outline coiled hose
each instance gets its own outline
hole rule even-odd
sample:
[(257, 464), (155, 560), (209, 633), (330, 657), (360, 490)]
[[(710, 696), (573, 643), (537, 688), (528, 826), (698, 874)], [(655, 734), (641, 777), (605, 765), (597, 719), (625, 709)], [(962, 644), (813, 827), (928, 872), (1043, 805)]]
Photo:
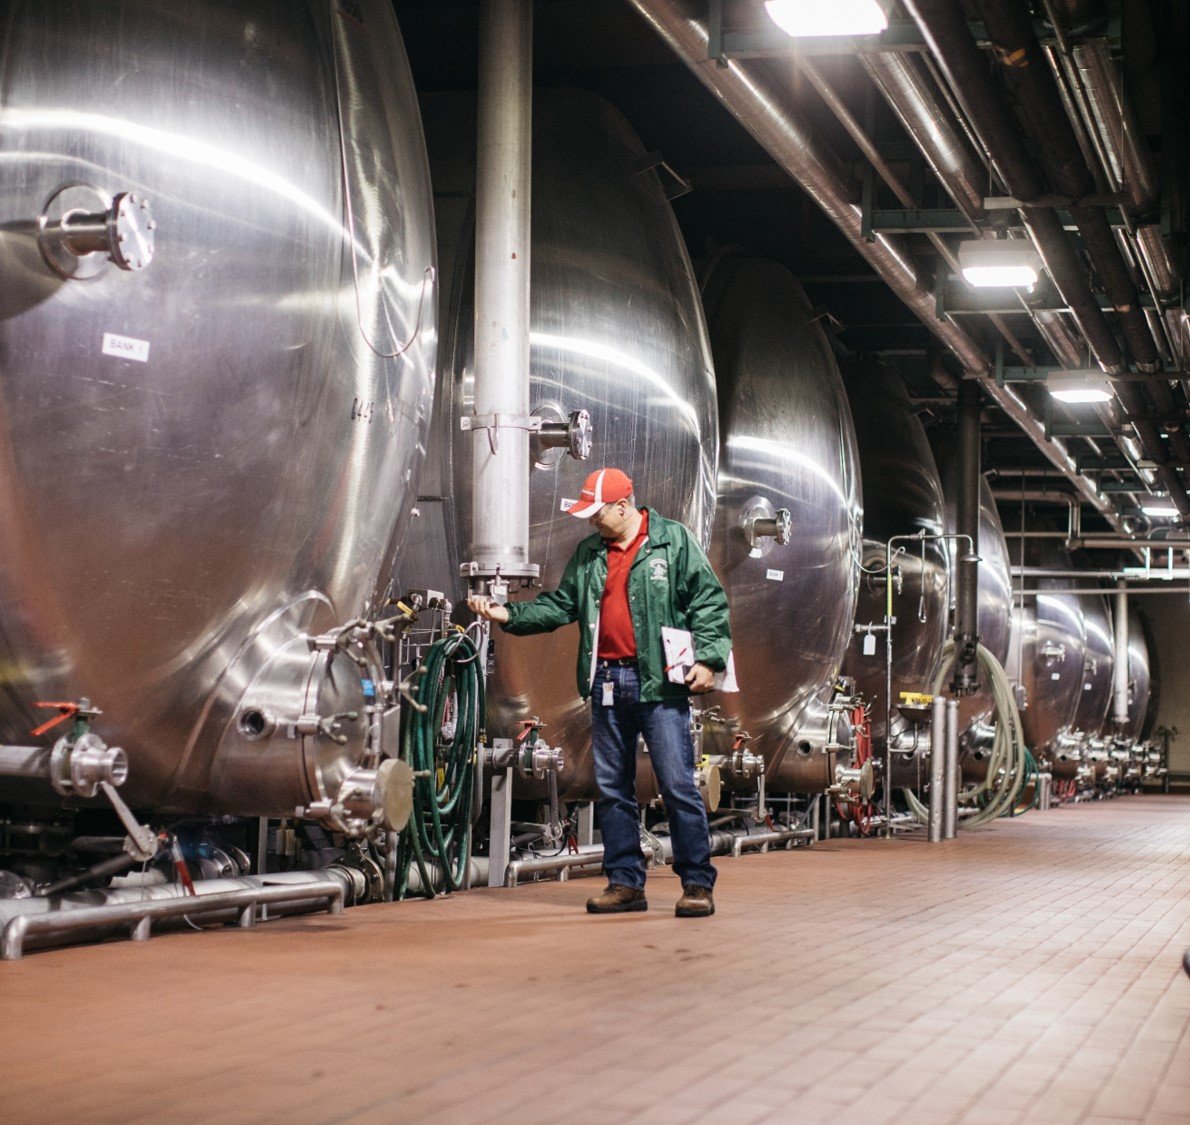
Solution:
[(435, 896), (433, 866), (440, 872), (444, 891), (453, 891), (461, 888), (470, 854), (477, 745), (486, 698), (476, 644), (468, 634), (459, 632), (432, 643), (423, 660), (424, 671), (416, 683), (415, 698), (424, 709), (410, 708), (404, 726), (401, 755), (414, 771), (413, 808), (408, 825), (401, 834), (398, 854), (396, 894), (401, 899), (407, 894), (411, 865), (417, 863), (422, 893), (431, 898)]
[[(1025, 744), (1024, 734), (1011, 683), (996, 657), (982, 645), (977, 650), (979, 661), (992, 686), (995, 718), (995, 734), (985, 776), (980, 782), (959, 790), (959, 803), (974, 804), (978, 810), (958, 820), (959, 827), (970, 827), (986, 823), (1012, 812), (1031, 775), (1030, 765), (1032, 758)], [(956, 649), (952, 639), (944, 647), (941, 665), (932, 686), (934, 694), (940, 693), (954, 663)], [(905, 789), (904, 794), (913, 815), (922, 824), (928, 823), (928, 810), (911, 791)]]

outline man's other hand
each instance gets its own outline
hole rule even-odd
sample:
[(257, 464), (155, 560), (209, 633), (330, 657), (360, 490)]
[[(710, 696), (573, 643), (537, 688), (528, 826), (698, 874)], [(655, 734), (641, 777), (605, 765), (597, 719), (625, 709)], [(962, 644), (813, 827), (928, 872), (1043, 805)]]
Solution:
[(509, 613), (506, 607), (483, 595), (470, 595), (467, 600), (467, 605), (478, 617), (498, 623), (506, 623), (509, 619)]
[(714, 673), (707, 665), (700, 663), (695, 663), (685, 678), (685, 681), (692, 693), (699, 694), (710, 692), (714, 686)]

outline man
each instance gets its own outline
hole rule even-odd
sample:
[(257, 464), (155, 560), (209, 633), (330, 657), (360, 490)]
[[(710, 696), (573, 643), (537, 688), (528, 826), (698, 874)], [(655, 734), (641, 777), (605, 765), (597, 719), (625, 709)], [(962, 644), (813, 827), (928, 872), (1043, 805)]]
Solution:
[[(706, 812), (693, 777), (693, 750), (689, 725), (689, 694), (712, 691), (715, 672), (725, 669), (730, 649), (727, 598), (698, 542), (684, 526), (636, 504), (632, 481), (618, 468), (603, 468), (591, 474), (568, 514), (588, 520), (597, 533), (579, 543), (566, 567), (557, 590), (540, 594), (535, 600), (502, 606), (481, 595), (467, 599), (471, 610), (515, 635), (547, 632), (575, 621), (581, 626), (577, 678), (580, 695), (591, 698), (593, 751), (600, 797), (597, 808), (604, 845), (604, 870), (610, 882), (603, 893), (587, 901), (587, 911), (596, 914), (645, 911), (645, 860), (641, 849), (635, 779), (637, 737), (643, 734), (668, 815), (676, 869), (684, 890), (675, 910), (679, 918), (713, 915), (716, 871), (711, 865)], [(691, 632), (697, 658), (682, 684), (669, 681), (661, 635), (663, 625)]]

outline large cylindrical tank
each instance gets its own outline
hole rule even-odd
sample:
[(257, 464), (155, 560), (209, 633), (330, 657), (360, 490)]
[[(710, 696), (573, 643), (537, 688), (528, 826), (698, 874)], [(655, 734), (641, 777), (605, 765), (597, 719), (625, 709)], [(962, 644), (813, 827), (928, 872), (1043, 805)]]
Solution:
[[(843, 372), (860, 450), (864, 517), (862, 556), (863, 568), (855, 620), (857, 627), (883, 624), (886, 615), (886, 544), (892, 537), (946, 534), (943, 490), (933, 453), (898, 374), (885, 364), (861, 360), (843, 364)], [(917, 542), (902, 540), (894, 544), (893, 572), (892, 729), (894, 737), (908, 726), (896, 708), (901, 691), (928, 692), (947, 636), (949, 556), (944, 539), (927, 539)], [(862, 631), (853, 638), (844, 663), (844, 673), (855, 677), (859, 689), (872, 706), (873, 742), (882, 746), (885, 738), (886, 666), (884, 635), (877, 633), (867, 637)]]
[[(981, 477), (979, 488), (977, 623), (980, 643), (1002, 666), (1007, 658), (1013, 609), (1010, 561), (1005, 534), (987, 477)], [(964, 775), (973, 780), (982, 779), (986, 774), (986, 759), (995, 732), (993, 724), (995, 702), (988, 675), (981, 665), (978, 672), (979, 688), (975, 693), (960, 698), (959, 720)], [(950, 433), (935, 431), (931, 436), (943, 485), (948, 533), (956, 533), (960, 470), (957, 445)], [(949, 544), (952, 563), (968, 549), (965, 542), (953, 541)], [(953, 611), (957, 590), (951, 589), (951, 607)]]
[(1114, 635), (1106, 597), (1097, 595), (1080, 595), (1086, 638), (1083, 679), (1071, 725), (1073, 735), (1087, 739), (1096, 739), (1102, 734), (1110, 712), (1114, 662)]
[[(764, 757), (769, 789), (820, 788), (830, 783), (830, 762), (819, 746), (802, 751), (795, 736), (804, 707), (835, 680), (850, 639), (858, 590), (861, 511), (858, 453), (846, 395), (834, 356), (800, 285), (783, 266), (730, 253), (718, 256), (704, 272), (703, 294), (718, 383), (721, 441), (718, 499), (710, 556), (730, 600), (735, 662), (742, 691), (713, 698), (729, 721), (728, 731), (708, 725), (703, 749), (724, 750), (714, 739), (735, 729), (752, 735), (747, 749)], [(788, 511), (791, 528), (787, 541), (753, 535), (754, 521)]]
[[(977, 623), (980, 642), (1002, 665), (1007, 658), (1013, 602), (1010, 557), (1002, 523), (987, 477), (981, 476), (979, 484), (978, 555), (978, 580)], [(956, 534), (958, 496), (961, 482), (957, 443), (950, 432), (936, 430), (930, 435), (942, 483), (948, 534)], [(962, 700), (960, 711), (965, 727), (969, 722), (986, 720), (991, 714), (992, 698), (987, 686), (987, 676), (980, 670), (981, 691)], [(968, 549), (965, 542), (953, 541), (948, 547), (952, 563)], [(950, 599), (952, 612), (957, 594), (957, 588), (952, 586)]]
[[(283, 814), (329, 794), (362, 752), (366, 722), (344, 722), (345, 744), (283, 724), (363, 708), (361, 677), (345, 655), (311, 654), (301, 637), (366, 612), (378, 598), (412, 505), (431, 404), (436, 343), (432, 203), (417, 103), (391, 6), (383, 0), (317, 6), (246, 0), (78, 0), (68, 4), (8, 3), (0, 16), (3, 317), (0, 321), (0, 664), (0, 741), (21, 743), (45, 716), (33, 703), (87, 697), (104, 711), (96, 730), (130, 756), (128, 799), (161, 810)], [(136, 193), (141, 231), (120, 227), (139, 271), (117, 270), (104, 253), (72, 253), (56, 232), (66, 211), (102, 213), (121, 192)], [(264, 725), (239, 730), (246, 706)]]
[[(538, 450), (530, 483), (530, 559), (541, 566), (541, 586), (553, 589), (576, 544), (593, 529), (559, 509), (561, 500), (578, 497), (585, 476), (598, 465), (618, 465), (633, 478), (639, 502), (687, 525), (706, 545), (712, 524), (718, 452), (717, 410), (710, 352), (694, 274), (668, 199), (645, 150), (623, 117), (606, 100), (578, 90), (540, 91), (534, 100), (530, 398), (534, 411), (556, 419), (578, 409), (589, 410), (595, 432), (592, 459), (581, 463), (555, 450)], [(436, 416), (435, 440), (449, 457), (421, 504), (425, 520), (417, 543), (399, 563), (401, 585), (429, 585), (463, 595), (457, 568), (470, 537), (469, 442), (458, 433), (459, 417), (471, 411), (473, 370), (473, 216), (465, 204), (454, 209), (454, 225), (442, 231), (442, 245), (455, 247), (449, 333), (444, 339), (443, 391)], [(509, 637), (494, 629), (495, 674), (489, 685), (489, 733), (514, 734), (518, 720), (535, 715), (545, 722), (543, 738), (565, 750), (566, 764), (558, 783), (564, 800), (595, 795), (589, 744), (589, 708), (576, 691), (577, 628), (572, 626), (538, 637)], [(436, 190), (466, 201), (474, 191), (474, 99), (447, 97), (424, 103)]]
[(1129, 691), (1128, 724), (1123, 734), (1132, 741), (1138, 741), (1146, 735), (1146, 722), (1149, 716), (1149, 707), (1152, 683), (1149, 647), (1143, 624), (1136, 610), (1134, 598), (1129, 616), (1128, 645)]
[[(1029, 580), (1032, 591), (1014, 613), (1007, 671), (1010, 679), (1019, 684), (1023, 693), (1021, 718), (1027, 744), (1040, 762), (1050, 764), (1056, 778), (1067, 780), (1077, 777), (1079, 756), (1078, 748), (1065, 739), (1073, 721), (1076, 703), (1082, 690), (1086, 633), (1080, 596), (1069, 592), (1075, 580), (1062, 577), (1042, 577)], [(1069, 555), (1055, 540), (1026, 539), (1024, 555), (1026, 569), (1070, 571), (1074, 568)]]

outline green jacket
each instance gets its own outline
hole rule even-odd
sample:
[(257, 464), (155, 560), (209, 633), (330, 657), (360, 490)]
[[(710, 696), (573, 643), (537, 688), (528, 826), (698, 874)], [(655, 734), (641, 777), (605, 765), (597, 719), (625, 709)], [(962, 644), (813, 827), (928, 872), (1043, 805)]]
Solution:
[[(727, 598), (700, 545), (687, 528), (650, 510), (647, 535), (634, 560), (629, 574), (628, 590), (641, 682), (641, 699), (644, 703), (689, 696), (686, 685), (670, 683), (666, 677), (661, 635), (662, 625), (686, 630), (693, 635), (697, 660), (715, 671), (724, 671), (731, 648)], [(597, 533), (580, 542), (566, 567), (556, 591), (542, 593), (531, 601), (508, 604), (510, 619), (502, 628), (509, 634), (520, 635), (548, 632), (575, 621), (581, 628), (576, 675), (579, 694), (589, 697), (596, 672), (596, 652), (600, 607), (608, 570), (606, 545)]]

